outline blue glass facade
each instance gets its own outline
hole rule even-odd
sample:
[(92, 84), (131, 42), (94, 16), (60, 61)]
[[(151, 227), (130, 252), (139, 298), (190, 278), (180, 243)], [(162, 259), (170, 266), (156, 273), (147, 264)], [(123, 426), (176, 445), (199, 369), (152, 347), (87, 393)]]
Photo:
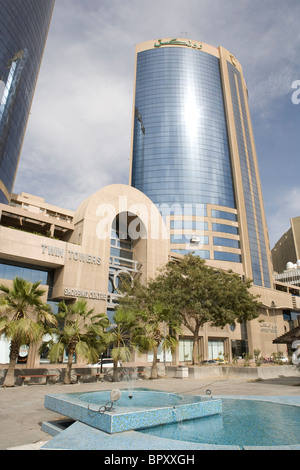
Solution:
[(0, 203), (7, 203), (12, 190), (27, 122), (36, 82), (50, 23), (55, 0), (0, 0), (0, 126)]
[(263, 223), (263, 212), (253, 139), (241, 67), (233, 56), (222, 48), (216, 49), (190, 41), (169, 39), (137, 45), (134, 121), (131, 166), (131, 185), (143, 192), (155, 203), (165, 219), (169, 223), (171, 251), (183, 254), (191, 252), (206, 259), (243, 264), (238, 268), (252, 278), (255, 285), (270, 287), (270, 258), (267, 252), (267, 230)]
[(0, 279), (12, 280), (17, 277), (22, 278), (27, 281), (32, 283), (39, 282), (41, 283), (41, 286), (48, 286), (48, 299), (47, 303), (53, 306), (57, 305), (53, 302), (51, 302), (54, 279), (54, 269), (48, 269), (32, 265), (21, 263), (16, 263), (5, 260), (0, 259)]
[(200, 51), (184, 48), (164, 48), (148, 50), (138, 53), (137, 58), (134, 135), (132, 162), (132, 185), (146, 194), (158, 207), (162, 204), (181, 206), (184, 215), (184, 205), (188, 204), (196, 207), (192, 215), (197, 215), (197, 205), (215, 204), (235, 209), (235, 202), (222, 89), (218, 58)]
[(20, 277), (27, 281), (32, 283), (37, 282), (41, 282), (42, 285), (49, 285), (49, 270), (44, 270), (34, 267), (26, 265), (10, 263), (6, 261), (0, 259), (0, 279), (5, 279), (12, 280), (16, 277)]

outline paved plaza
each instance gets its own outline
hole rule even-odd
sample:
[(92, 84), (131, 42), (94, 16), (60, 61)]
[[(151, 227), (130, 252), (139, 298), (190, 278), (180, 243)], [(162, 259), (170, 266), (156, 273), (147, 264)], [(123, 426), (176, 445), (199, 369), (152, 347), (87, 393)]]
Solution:
[[(42, 431), (41, 426), (42, 422), (61, 419), (58, 414), (44, 408), (44, 397), (48, 394), (109, 390), (115, 388), (126, 389), (126, 384), (122, 382), (113, 383), (109, 382), (89, 383), (67, 385), (60, 384), (50, 385), (28, 385), (11, 388), (0, 388), (0, 450), (15, 448), (38, 449), (44, 443), (51, 439), (49, 435)], [(290, 377), (281, 377), (257, 381), (233, 378), (207, 377), (203, 379), (187, 379), (163, 378), (156, 380), (141, 380), (136, 382), (135, 386), (158, 390), (196, 395), (205, 395), (207, 389), (211, 390), (213, 396), (275, 396), (286, 397), (286, 402), (293, 397), (300, 398), (300, 377), (294, 376)]]

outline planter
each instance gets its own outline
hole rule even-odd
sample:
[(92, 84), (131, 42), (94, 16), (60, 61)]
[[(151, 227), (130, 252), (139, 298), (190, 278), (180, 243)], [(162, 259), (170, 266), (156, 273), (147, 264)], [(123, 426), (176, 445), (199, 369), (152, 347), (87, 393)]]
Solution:
[(176, 372), (175, 378), (182, 378), (180, 379), (188, 378), (189, 374), (189, 372), (188, 367), (177, 367)]

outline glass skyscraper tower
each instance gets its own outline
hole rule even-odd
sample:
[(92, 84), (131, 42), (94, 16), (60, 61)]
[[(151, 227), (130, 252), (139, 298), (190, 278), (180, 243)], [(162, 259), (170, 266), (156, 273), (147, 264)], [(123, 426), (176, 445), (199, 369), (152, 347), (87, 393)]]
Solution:
[(271, 287), (272, 267), (257, 161), (249, 111), (247, 91), (241, 66), (235, 57), (222, 47), (216, 48), (196, 41), (169, 38), (150, 41), (136, 46), (136, 60), (130, 184), (146, 194), (158, 207), (164, 217), (170, 233), (172, 251), (183, 254), (192, 251), (213, 265), (232, 269), (241, 275), (253, 279), (255, 286)]
[(55, 0), (0, 0), (0, 203), (8, 203), (10, 199), (29, 114), (43, 53), (54, 6)]

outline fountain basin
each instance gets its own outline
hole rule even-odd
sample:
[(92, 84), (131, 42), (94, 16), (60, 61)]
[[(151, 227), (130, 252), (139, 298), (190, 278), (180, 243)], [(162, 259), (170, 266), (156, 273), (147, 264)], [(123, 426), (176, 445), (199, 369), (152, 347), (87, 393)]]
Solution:
[(178, 394), (156, 391), (145, 389), (136, 389), (131, 400), (127, 391), (123, 390), (122, 395), (119, 401), (115, 403), (112, 411), (103, 411), (104, 405), (110, 401), (110, 390), (106, 391), (83, 393), (68, 393), (45, 396), (45, 407), (74, 420), (79, 421), (100, 430), (110, 434), (139, 429), (147, 428), (163, 424), (172, 423), (204, 417), (222, 413), (222, 407), (221, 400), (217, 400), (198, 396), (186, 396)]

